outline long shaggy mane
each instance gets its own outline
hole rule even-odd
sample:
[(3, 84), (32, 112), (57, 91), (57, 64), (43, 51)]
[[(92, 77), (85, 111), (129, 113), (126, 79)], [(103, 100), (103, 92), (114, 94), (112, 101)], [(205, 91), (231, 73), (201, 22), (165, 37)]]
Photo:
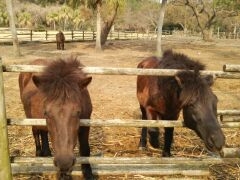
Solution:
[(83, 67), (83, 66), (76, 58), (70, 57), (71, 58), (63, 59), (59, 59), (52, 62), (45, 68), (43, 72), (40, 76), (43, 81), (42, 85), (39, 89), (46, 95), (47, 99), (55, 100), (57, 99), (61, 99), (64, 101), (69, 98), (73, 99), (77, 99), (80, 95), (81, 94), (79, 86), (79, 82), (82, 78), (86, 77), (86, 74), (78, 67)]
[[(182, 89), (179, 86), (177, 82), (174, 77), (160, 77), (159, 75), (158, 82), (159, 86), (166, 90), (165, 91), (165, 92), (174, 91), (178, 94), (181, 90), (181, 95), (180, 100), (182, 102), (182, 106), (188, 104), (197, 99), (198, 99), (204, 102), (207, 102), (208, 97), (210, 97), (211, 90), (210, 90), (209, 86), (205, 80), (201, 77), (199, 71), (205, 69), (205, 65), (199, 62), (192, 59), (185, 55), (180, 53), (176, 53), (171, 50), (166, 50), (163, 54), (162, 58), (160, 59), (158, 68), (163, 69), (179, 69), (188, 70), (184, 72), (180, 72), (176, 74), (181, 80), (184, 86)], [(194, 71), (189, 71), (192, 70)]]

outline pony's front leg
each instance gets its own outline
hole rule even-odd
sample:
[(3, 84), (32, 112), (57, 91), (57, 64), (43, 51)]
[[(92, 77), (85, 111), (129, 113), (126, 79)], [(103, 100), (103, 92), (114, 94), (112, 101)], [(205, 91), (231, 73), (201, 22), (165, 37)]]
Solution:
[(42, 148), (41, 150), (40, 135), (40, 130), (39, 130), (33, 126), (32, 129), (32, 131), (35, 143), (36, 151), (36, 156), (39, 157), (41, 156)]
[(173, 136), (174, 128), (172, 127), (166, 127), (168, 128), (163, 128), (165, 129), (164, 136), (164, 148), (162, 154), (163, 157), (170, 157), (171, 155), (171, 151), (170, 153), (171, 149), (171, 145), (173, 140)]
[[(84, 156), (89, 157), (90, 155), (90, 148), (88, 138), (89, 140), (89, 127), (80, 127), (79, 130), (78, 136), (80, 148), (79, 147), (80, 152), (80, 156)], [(92, 171), (91, 165), (89, 164), (81, 164), (81, 167), (84, 179), (89, 180), (93, 180), (94, 178)]]
[(61, 50), (64, 50), (64, 42), (61, 42)]
[(60, 44), (61, 43), (57, 42), (57, 47), (58, 51), (60, 48)]
[(45, 157), (50, 156), (51, 156), (51, 151), (49, 145), (48, 135), (48, 131), (41, 130), (41, 135), (42, 145), (42, 149), (41, 156)]
[[(149, 139), (149, 143), (150, 143), (152, 147), (157, 148), (161, 147), (160, 146), (159, 141), (159, 128), (157, 127), (150, 127), (152, 128), (148, 128)], [(158, 114), (157, 112), (150, 107), (151, 108), (147, 108), (146, 115), (147, 113), (147, 119), (150, 120), (157, 120)]]
[[(147, 141), (147, 128), (145, 127), (144, 126), (141, 130), (141, 135), (139, 143), (139, 148), (140, 150), (144, 150), (146, 149)], [(140, 105), (140, 109), (142, 114), (142, 120), (147, 120), (146, 111), (144, 107)]]

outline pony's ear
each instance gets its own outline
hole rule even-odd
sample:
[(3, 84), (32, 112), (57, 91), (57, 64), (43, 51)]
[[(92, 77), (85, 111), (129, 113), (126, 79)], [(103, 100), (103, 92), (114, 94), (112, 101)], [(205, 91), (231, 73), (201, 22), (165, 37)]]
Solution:
[(87, 77), (85, 78), (80, 80), (78, 84), (79, 84), (80, 89), (82, 89), (86, 87), (92, 80), (92, 77)]
[(183, 86), (183, 82), (180, 78), (180, 77), (176, 75), (175, 77), (174, 75), (174, 77), (177, 82), (177, 83), (182, 90)]
[(212, 86), (214, 84), (214, 80), (217, 78), (213, 75), (207, 75), (203, 77), (209, 86)]
[(42, 80), (41, 82), (41, 77), (36, 75), (33, 75), (32, 79), (34, 84), (37, 85), (35, 86), (39, 88), (39, 85), (40, 87)]

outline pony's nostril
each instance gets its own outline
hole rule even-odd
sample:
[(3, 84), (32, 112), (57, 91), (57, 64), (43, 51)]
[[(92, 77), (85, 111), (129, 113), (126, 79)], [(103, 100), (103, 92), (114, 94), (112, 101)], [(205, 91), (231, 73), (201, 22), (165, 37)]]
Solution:
[(57, 162), (55, 158), (54, 161), (53, 161), (55, 166), (57, 167)]
[(211, 135), (210, 139), (211, 137), (211, 142), (214, 143), (215, 139), (215, 137), (216, 136), (212, 135)]
[(76, 162), (76, 158), (73, 158), (73, 161), (72, 166), (74, 166)]
[(212, 148), (214, 145), (214, 135), (211, 135), (208, 139), (208, 146)]

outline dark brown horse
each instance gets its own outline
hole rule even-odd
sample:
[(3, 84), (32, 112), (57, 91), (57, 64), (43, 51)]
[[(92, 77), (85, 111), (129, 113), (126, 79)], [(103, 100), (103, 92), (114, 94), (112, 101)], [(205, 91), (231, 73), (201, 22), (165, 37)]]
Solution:
[(57, 48), (59, 50), (64, 50), (64, 47), (65, 37), (62, 31), (60, 31), (56, 34), (56, 38)]
[[(178, 72), (174, 77), (148, 76), (137, 76), (137, 95), (142, 115), (142, 120), (158, 120), (174, 120), (178, 119), (180, 111), (183, 110), (183, 115), (185, 126), (195, 131), (198, 136), (203, 140), (207, 149), (213, 152), (220, 152), (225, 143), (225, 137), (220, 127), (217, 117), (217, 98), (212, 91), (210, 87), (213, 83), (213, 76), (200, 76), (199, 71), (205, 69), (204, 65), (182, 54), (174, 53), (170, 50), (164, 52), (162, 59), (160, 59), (153, 57), (148, 58), (139, 63), (138, 68), (176, 69), (193, 70), (193, 71)], [(159, 146), (159, 128), (142, 128), (141, 137), (139, 145), (140, 148), (146, 148), (147, 138), (147, 131), (149, 135), (149, 142), (153, 147), (158, 148)], [(166, 127), (164, 135), (164, 146), (162, 155), (166, 157), (171, 156), (170, 150), (173, 138), (173, 134), (174, 128)]]
[[(49, 146), (47, 137), (49, 132), (54, 152), (54, 164), (59, 168), (61, 177), (67, 177), (69, 172), (70, 173), (75, 162), (74, 150), (78, 139), (80, 147), (80, 156), (90, 156), (90, 149), (88, 140), (89, 136), (89, 127), (79, 127), (80, 119), (90, 119), (92, 108), (91, 100), (86, 86), (91, 82), (92, 78), (85, 75), (79, 67), (83, 65), (78, 61), (72, 57), (68, 59), (61, 59), (51, 62), (41, 59), (36, 60), (30, 64), (35, 65), (45, 65), (46, 67), (43, 73), (21, 73), (19, 77), (20, 94), (21, 98), (27, 118), (46, 118), (47, 127), (35, 126), (32, 128), (36, 146), (36, 156), (50, 156), (51, 152)], [(93, 179), (91, 167), (89, 164), (82, 164), (82, 170), (83, 174), (86, 179)]]

